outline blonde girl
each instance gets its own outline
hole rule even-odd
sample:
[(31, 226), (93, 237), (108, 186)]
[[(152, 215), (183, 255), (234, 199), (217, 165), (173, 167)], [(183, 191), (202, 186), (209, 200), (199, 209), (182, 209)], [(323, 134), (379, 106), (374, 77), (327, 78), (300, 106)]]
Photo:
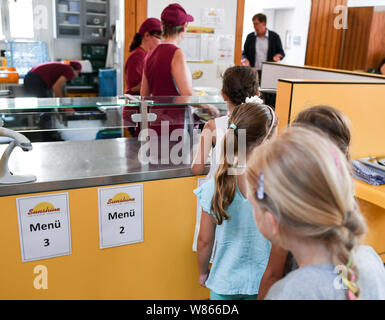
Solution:
[[(275, 135), (278, 120), (273, 110), (266, 105), (251, 103), (245, 103), (234, 109), (229, 119), (230, 124), (223, 141), (222, 164), (219, 165), (214, 178), (194, 191), (202, 205), (202, 215), (198, 240), (197, 260), (200, 275), (199, 284), (210, 289), (210, 299), (215, 300), (256, 299), (258, 294), (261, 281), (269, 261), (271, 245), (258, 230), (253, 219), (252, 208), (246, 197), (245, 158), (254, 146), (258, 145)], [(209, 263), (215, 236), (217, 242), (216, 251), (211, 269), (209, 271)], [(240, 144), (238, 139), (242, 135), (245, 142)], [(272, 277), (274, 268), (266, 274)], [(241, 146), (246, 147), (243, 151)], [(234, 152), (234, 157), (230, 156)]]
[(287, 129), (271, 142), (256, 148), (249, 159), (247, 168), (248, 198), (253, 206), (255, 219), (261, 233), (272, 242), (292, 252), (300, 268), (293, 271), (272, 286), (265, 299), (385, 299), (385, 271), (382, 261), (371, 247), (359, 245), (365, 233), (366, 225), (355, 200), (353, 183), (346, 157), (333, 142), (315, 131), (299, 127), (292, 127)]

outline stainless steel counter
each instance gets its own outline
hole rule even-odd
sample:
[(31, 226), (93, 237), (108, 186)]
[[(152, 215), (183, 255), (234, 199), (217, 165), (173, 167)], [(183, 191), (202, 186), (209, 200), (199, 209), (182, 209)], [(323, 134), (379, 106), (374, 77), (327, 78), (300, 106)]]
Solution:
[[(14, 149), (9, 162), (11, 172), (19, 174), (33, 174), (37, 176), (37, 182), (15, 185), (0, 185), (0, 196), (5, 196), (89, 187), (154, 180), (166, 179), (191, 176), (190, 164), (191, 152), (186, 157), (185, 164), (156, 164), (142, 165), (137, 156), (141, 146), (136, 138), (122, 138), (101, 140), (33, 143), (33, 150), (29, 152), (24, 152), (19, 148)], [(1, 155), (7, 145), (1, 145), (0, 149)]]

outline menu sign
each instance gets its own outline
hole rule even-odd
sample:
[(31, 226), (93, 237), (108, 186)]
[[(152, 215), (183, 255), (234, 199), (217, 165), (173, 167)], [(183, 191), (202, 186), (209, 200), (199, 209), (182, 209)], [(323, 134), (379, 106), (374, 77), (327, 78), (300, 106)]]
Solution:
[(21, 252), (23, 262), (46, 259), (66, 255), (72, 254), (68, 198), (68, 193), (55, 194), (40, 196), (16, 198), (17, 206)]
[(141, 242), (143, 241), (143, 184), (137, 184), (137, 185), (114, 187), (99, 188), (98, 192), (99, 206), (99, 229), (100, 249)]

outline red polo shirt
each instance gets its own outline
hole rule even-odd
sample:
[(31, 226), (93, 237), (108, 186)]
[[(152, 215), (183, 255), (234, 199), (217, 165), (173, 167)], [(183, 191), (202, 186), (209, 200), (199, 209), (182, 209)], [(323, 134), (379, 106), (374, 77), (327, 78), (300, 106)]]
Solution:
[(140, 46), (134, 50), (130, 55), (127, 60), (125, 68), (126, 93), (134, 95), (139, 95), (139, 92), (134, 92), (129, 89), (136, 86), (141, 83), (144, 65), (144, 61), (147, 54), (147, 52)]
[(49, 63), (44, 63), (36, 66), (29, 71), (39, 75), (46, 84), (50, 90), (55, 83), (61, 76), (65, 76), (66, 80), (70, 81), (74, 78), (74, 73), (72, 67), (66, 64), (58, 62), (47, 62)]

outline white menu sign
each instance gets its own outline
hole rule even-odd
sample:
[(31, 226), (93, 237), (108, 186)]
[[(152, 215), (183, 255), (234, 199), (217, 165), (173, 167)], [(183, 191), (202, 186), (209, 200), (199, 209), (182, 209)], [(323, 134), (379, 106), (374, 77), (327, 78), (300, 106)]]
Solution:
[(16, 199), (17, 205), (19, 229), (20, 240), (22, 259), (23, 262), (46, 259), (66, 255), (72, 254), (68, 198), (68, 193), (55, 194), (40, 196), (24, 197)]
[(141, 242), (143, 241), (143, 184), (136, 184), (138, 185), (98, 188), (99, 214), (99, 229), (100, 247), (101, 249)]

